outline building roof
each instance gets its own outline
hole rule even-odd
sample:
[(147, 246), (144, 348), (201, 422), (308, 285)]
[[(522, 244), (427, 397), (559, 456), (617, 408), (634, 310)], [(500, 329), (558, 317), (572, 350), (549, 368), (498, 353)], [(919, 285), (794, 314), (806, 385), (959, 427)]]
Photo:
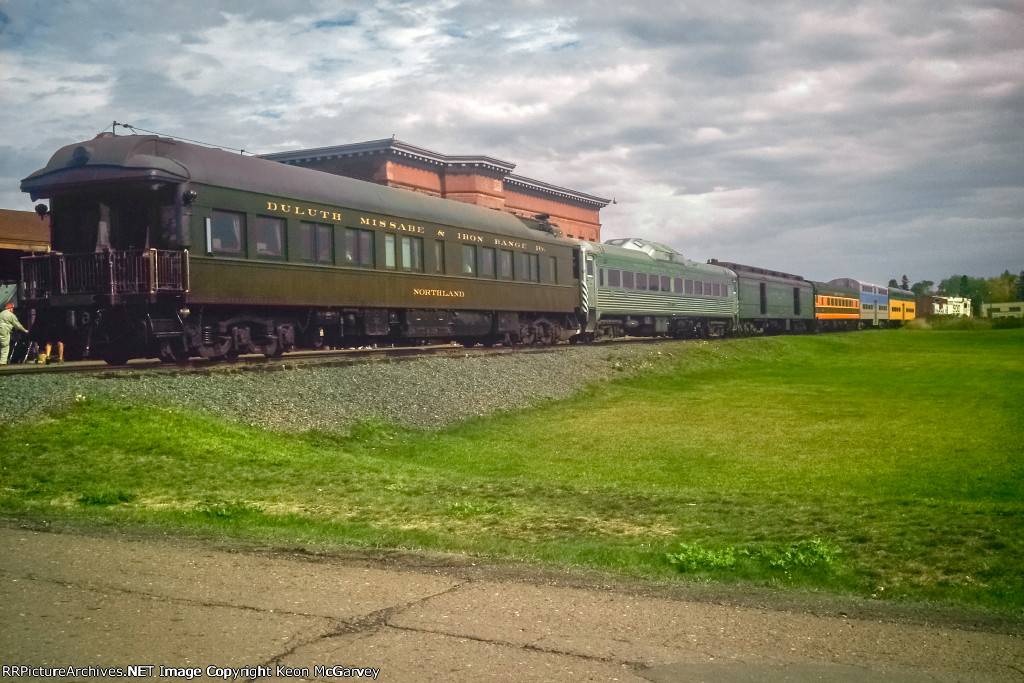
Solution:
[(105, 132), (90, 141), (68, 145), (55, 153), (46, 166), (21, 181), (22, 190), (31, 192), (33, 197), (48, 197), (70, 188), (78, 188), (90, 183), (98, 184), (128, 181), (194, 183), (223, 187), (331, 206), (337, 206), (389, 216), (501, 234), (539, 241), (556, 239), (544, 230), (542, 221), (514, 217), (508, 213), (318, 171), (151, 135), (114, 136)]
[(41, 219), (35, 212), (0, 209), (0, 249), (7, 249), (23, 251), (48, 251), (50, 242), (50, 231), (48, 221)]
[(294, 165), (331, 159), (348, 159), (381, 155), (394, 159), (421, 163), (436, 167), (450, 173), (471, 171), (493, 173), (502, 176), (507, 186), (591, 205), (601, 208), (609, 204), (610, 200), (512, 174), (515, 163), (481, 155), (448, 155), (418, 147), (394, 138), (326, 147), (291, 151), (261, 155), (266, 159)]

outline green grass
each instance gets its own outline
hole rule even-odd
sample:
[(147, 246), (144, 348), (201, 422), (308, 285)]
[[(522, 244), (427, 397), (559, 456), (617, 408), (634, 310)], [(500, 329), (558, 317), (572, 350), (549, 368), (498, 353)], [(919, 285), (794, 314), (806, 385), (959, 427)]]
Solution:
[(910, 330), (663, 344), (661, 360), (574, 398), (530, 410), (479, 419), (437, 432), (415, 432), (369, 421), (345, 433), (277, 434), (217, 419), (150, 406), (80, 400), (39, 421), (8, 426), (0, 489), (0, 507), (10, 515), (83, 520), (88, 523), (180, 526), (183, 530), (294, 545), (432, 549), (611, 571), (630, 577), (808, 589), (889, 599), (972, 605), (1024, 613), (1024, 330)]

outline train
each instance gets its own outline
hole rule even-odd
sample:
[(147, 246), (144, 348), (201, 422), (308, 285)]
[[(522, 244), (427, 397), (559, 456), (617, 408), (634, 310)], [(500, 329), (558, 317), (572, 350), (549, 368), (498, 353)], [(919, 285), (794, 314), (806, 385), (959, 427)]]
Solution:
[(62, 340), (69, 358), (98, 358), (119, 366), (136, 357), (182, 362), (192, 357), (228, 359), (252, 352), (275, 357), (294, 349), (451, 341), (467, 344), (548, 345), (626, 336), (701, 338), (738, 334), (795, 333), (901, 324), (914, 317), (913, 302), (886, 288), (848, 278), (816, 283), (799, 276), (731, 262), (694, 262), (666, 245), (639, 238), (612, 239), (602, 244), (563, 237), (548, 215), (527, 217), (159, 136), (101, 134), (94, 139), (62, 147), (43, 168), (21, 180), (21, 190), (50, 203), (51, 252), (21, 258), (21, 303), (35, 310), (38, 335)]

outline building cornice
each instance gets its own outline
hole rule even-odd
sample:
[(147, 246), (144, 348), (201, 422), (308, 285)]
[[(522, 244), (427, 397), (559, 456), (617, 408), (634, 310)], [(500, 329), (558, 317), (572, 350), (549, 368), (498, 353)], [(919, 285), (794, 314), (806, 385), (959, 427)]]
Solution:
[(262, 158), (292, 165), (302, 166), (316, 162), (337, 159), (343, 160), (381, 155), (390, 159), (439, 167), (448, 173), (461, 173), (484, 172), (500, 175), (506, 185), (537, 194), (548, 195), (600, 208), (608, 205), (612, 201), (510, 173), (516, 168), (514, 163), (483, 155), (447, 155), (413, 145), (393, 138), (351, 144), (265, 154)]

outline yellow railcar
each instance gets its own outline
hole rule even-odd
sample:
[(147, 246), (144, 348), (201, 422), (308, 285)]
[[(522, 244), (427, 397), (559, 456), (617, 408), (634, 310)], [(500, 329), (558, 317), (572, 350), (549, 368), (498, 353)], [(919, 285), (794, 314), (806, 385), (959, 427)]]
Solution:
[(902, 289), (889, 287), (890, 314), (890, 320), (893, 325), (900, 325), (916, 318), (916, 306), (915, 295), (911, 292)]

